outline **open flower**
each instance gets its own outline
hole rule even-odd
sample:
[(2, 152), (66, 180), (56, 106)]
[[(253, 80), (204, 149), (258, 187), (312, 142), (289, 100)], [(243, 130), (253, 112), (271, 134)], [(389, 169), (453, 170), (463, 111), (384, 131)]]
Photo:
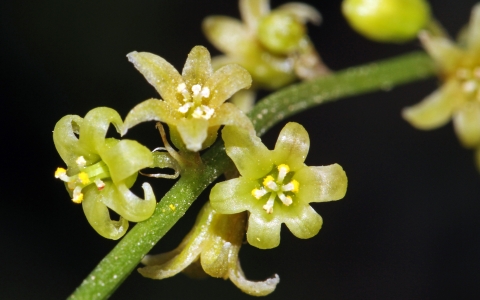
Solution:
[[(142, 184), (145, 194), (145, 200), (139, 198), (129, 190), (136, 180), (138, 171), (153, 164), (153, 155), (147, 148), (132, 140), (119, 140), (112, 138), (104, 138), (111, 122), (119, 133), (123, 123), (116, 110), (104, 107), (100, 107), (89, 111), (83, 119), (76, 115), (67, 115), (57, 122), (53, 134), (54, 144), (61, 157), (69, 169), (58, 168), (55, 173), (55, 177), (65, 182), (74, 203), (82, 203), (83, 209), (89, 223), (102, 236), (112, 239), (117, 239), (123, 236), (128, 228), (128, 221), (139, 222), (148, 218), (153, 214), (156, 204), (156, 200), (150, 185), (146, 183)], [(114, 221), (110, 219), (108, 208), (120, 215), (119, 221)]]
[(274, 291), (279, 281), (278, 275), (264, 281), (254, 282), (246, 279), (241, 268), (238, 255), (245, 233), (246, 214), (223, 215), (215, 212), (207, 201), (200, 212), (193, 228), (176, 249), (170, 252), (156, 255), (147, 255), (142, 261), (146, 266), (137, 270), (145, 277), (156, 279), (164, 279), (175, 275), (182, 271), (191, 276), (198, 277), (206, 273), (211, 276), (230, 280), (245, 293), (256, 296), (262, 296), (267, 295)]
[(243, 23), (239, 20), (225, 16), (211, 16), (206, 18), (203, 23), (203, 30), (209, 41), (226, 55), (215, 58), (214, 65), (224, 65), (230, 63), (236, 63), (247, 69), (252, 76), (254, 85), (261, 88), (272, 89), (277, 89), (294, 81), (298, 78), (307, 79), (326, 74), (328, 70), (324, 65), (308, 37), (306, 30), (306, 23), (311, 22), (318, 25), (321, 20), (320, 14), (311, 6), (301, 3), (288, 3), (270, 11), (269, 0), (239, 0), (239, 6)]
[(281, 224), (285, 223), (295, 236), (302, 238), (309, 238), (315, 236), (319, 231), (322, 225), (322, 219), (308, 203), (313, 202), (321, 202), (342, 199), (346, 193), (347, 181), (346, 175), (342, 168), (337, 164), (327, 166), (309, 167), (304, 164), (310, 145), (309, 137), (304, 127), (297, 123), (288, 123), (281, 131), (274, 150), (268, 150), (258, 137), (247, 132), (227, 126), (223, 129), (222, 134), (227, 154), (234, 162), (241, 176), (215, 185), (210, 194), (210, 201), (213, 208), (220, 213), (225, 214), (239, 213), (247, 210), (251, 213), (248, 222), (247, 241), (254, 246), (264, 249), (272, 248), (279, 245)]
[(238, 65), (233, 64), (227, 65), (214, 72), (212, 68), (210, 55), (207, 49), (201, 46), (195, 46), (189, 54), (181, 75), (172, 65), (162, 58), (153, 54), (144, 52), (140, 53), (136, 52), (129, 53), (127, 57), (159, 93), (164, 100), (153, 99), (147, 100), (134, 107), (126, 117), (123, 135), (130, 128), (142, 122), (154, 120), (167, 123), (169, 127), (172, 141), (178, 148), (196, 152), (209, 146), (216, 140), (218, 128), (222, 125), (234, 125), (253, 130), (250, 120), (236, 107), (230, 103), (224, 103), (228, 98), (240, 89), (249, 88), (251, 84), (251, 77), (247, 71)]
[(480, 146), (480, 3), (473, 7), (470, 23), (463, 33), (461, 41), (458, 45), (445, 36), (434, 36), (428, 32), (420, 33), (420, 39), (426, 50), (438, 65), (440, 77), (443, 81), (443, 85), (417, 105), (404, 109), (403, 117), (417, 128), (426, 130), (436, 128), (446, 124), (452, 117), (454, 127), (458, 138), (465, 147), (471, 148)]

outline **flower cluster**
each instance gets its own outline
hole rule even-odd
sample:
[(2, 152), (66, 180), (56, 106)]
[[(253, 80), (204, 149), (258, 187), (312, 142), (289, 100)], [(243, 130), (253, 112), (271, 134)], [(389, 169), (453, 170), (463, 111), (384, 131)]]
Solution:
[(427, 130), (439, 127), (453, 119), (453, 124), (457, 135), (461, 143), (468, 148), (478, 148), (480, 144), (480, 3), (473, 8), (470, 24), (465, 28), (458, 45), (447, 37), (442, 35), (438, 36), (426, 31), (422, 32), (419, 37), (424, 47), (437, 64), (443, 85), (418, 104), (403, 110), (403, 117), (417, 128)]
[[(156, 205), (156, 199), (150, 185), (146, 183), (142, 184), (145, 194), (145, 199), (140, 199), (129, 190), (136, 180), (138, 171), (153, 164), (153, 155), (147, 148), (132, 140), (119, 140), (112, 138), (105, 138), (109, 125), (113, 124), (119, 133), (123, 125), (121, 118), (115, 110), (103, 107), (90, 110), (84, 118), (74, 115), (68, 115), (62, 118), (55, 126), (53, 136), (55, 147), (68, 168), (58, 168), (55, 173), (55, 177), (65, 182), (74, 203), (81, 203), (88, 221), (99, 234), (110, 239), (118, 239), (124, 235), (128, 228), (128, 221), (138, 222), (146, 220), (152, 215)], [(120, 215), (120, 221), (114, 221), (110, 219), (108, 208)]]

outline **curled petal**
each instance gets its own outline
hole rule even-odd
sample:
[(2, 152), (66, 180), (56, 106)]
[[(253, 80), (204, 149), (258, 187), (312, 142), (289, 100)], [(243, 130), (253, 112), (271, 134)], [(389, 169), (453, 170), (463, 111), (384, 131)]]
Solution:
[(269, 0), (239, 0), (239, 8), (242, 20), (243, 20), (249, 29), (250, 33), (254, 33), (258, 27), (258, 23), (263, 16), (267, 15), (270, 11), (270, 7)]
[(467, 45), (472, 51), (476, 51), (476, 52), (480, 51), (480, 4), (476, 4), (473, 8), (472, 10), (470, 22), (468, 26), (467, 41)]
[(189, 89), (194, 85), (199, 84), (203, 86), (208, 78), (212, 75), (213, 71), (211, 63), (211, 59), (209, 51), (205, 47), (201, 46), (195, 46), (188, 55), (187, 59), (182, 72), (182, 76), (186, 84)]
[(409, 122), (410, 124), (419, 129), (428, 130), (439, 127), (447, 123), (450, 119), (456, 106), (458, 105), (458, 93), (454, 93), (460, 88), (453, 82), (447, 82), (447, 84), (443, 86), (438, 90), (435, 91), (418, 104), (403, 109), (402, 114), (403, 118)]
[(205, 249), (201, 254), (201, 265), (204, 271), (209, 275), (213, 277), (219, 278), (223, 278), (227, 274), (228, 270), (228, 259), (231, 251), (232, 245), (230, 242), (224, 242), (223, 239), (219, 239), (219, 243), (208, 243), (211, 245), (206, 245), (204, 249)]
[(153, 164), (153, 156), (149, 149), (137, 142), (132, 140), (123, 140), (113, 142), (114, 145), (109, 145), (100, 151), (102, 159), (107, 165), (109, 168), (111, 177), (114, 183), (118, 184), (137, 172), (142, 169), (149, 167)]
[(229, 268), (229, 277), (232, 282), (241, 290), (247, 294), (254, 296), (265, 296), (273, 292), (280, 280), (279, 276), (276, 274), (271, 278), (269, 278), (263, 281), (250, 281), (246, 279), (239, 262), (237, 256), (234, 256), (237, 260), (234, 267)]
[(275, 217), (271, 214), (267, 214), (262, 211), (262, 214), (255, 210), (255, 213), (251, 213), (249, 219), (248, 223), (247, 238), (248, 243), (260, 249), (269, 249), (274, 248), (278, 246), (280, 242), (280, 236), (281, 222), (278, 217)]
[(287, 3), (278, 7), (274, 10), (275, 12), (282, 11), (294, 16), (297, 20), (303, 23), (310, 22), (315, 25), (320, 25), (322, 18), (321, 14), (317, 11), (314, 7), (307, 4), (296, 2), (290, 2), (292, 3)]
[(122, 119), (119, 114), (114, 110), (110, 108), (104, 107), (99, 107), (91, 110), (86, 114), (84, 121), (80, 129), (80, 134), (79, 141), (81, 145), (85, 148), (90, 149), (94, 149), (98, 153), (99, 149), (102, 148), (105, 142), (105, 137), (110, 126), (113, 123), (118, 133), (123, 125)]
[(155, 209), (156, 205), (156, 199), (152, 189), (149, 183), (143, 183), (142, 188), (144, 191), (144, 199), (139, 198), (129, 190), (125, 184), (118, 184), (117, 188), (122, 197), (119, 197), (116, 202), (116, 207), (115, 211), (126, 219), (130, 221), (136, 222), (140, 222), (145, 220), (149, 218), (153, 213)]
[(204, 33), (212, 44), (223, 53), (232, 54), (236, 54), (245, 53), (251, 39), (244, 25), (239, 20), (224, 16), (213, 16), (203, 19), (202, 28)]
[(261, 141), (260, 138), (246, 130), (233, 126), (225, 126), (222, 132), (222, 138), (224, 141), (227, 154), (234, 162), (241, 175), (249, 179), (257, 179), (262, 177), (273, 169), (273, 162), (271, 152)]
[(237, 107), (231, 103), (225, 103), (219, 107), (216, 111), (214, 116), (210, 121), (210, 126), (228, 125), (235, 126), (242, 128), (249, 131), (254, 135), (254, 128), (249, 118)]
[(208, 80), (206, 84), (210, 89), (212, 95), (209, 104), (212, 108), (218, 107), (229, 98), (238, 91), (242, 89), (249, 88), (252, 82), (252, 78), (250, 74), (244, 68), (236, 64), (226, 65), (227, 66), (222, 67), (213, 74)]
[(308, 133), (302, 125), (294, 122), (289, 122), (283, 128), (280, 133), (273, 151), (273, 159), (276, 165), (286, 163), (292, 170), (296, 170), (302, 168), (310, 147), (310, 142)]
[(159, 93), (166, 102), (177, 102), (177, 88), (183, 81), (182, 77), (174, 67), (163, 58), (148, 52), (138, 52), (134, 51), (127, 55), (129, 61), (133, 63), (135, 67)]
[(480, 146), (480, 104), (476, 102), (467, 102), (459, 107), (455, 112), (453, 116), (453, 122), (456, 133), (461, 142), (465, 147), (469, 148), (476, 147)]
[(122, 217), (120, 217), (119, 221), (115, 221), (111, 220), (107, 206), (97, 199), (97, 194), (90, 192), (95, 191), (95, 187), (88, 187), (88, 189), (85, 193), (85, 198), (82, 203), (82, 206), (87, 219), (91, 226), (103, 237), (111, 239), (116, 240), (122, 237), (126, 232), (128, 228), (128, 221)]
[(295, 206), (289, 207), (288, 216), (284, 220), (286, 225), (295, 236), (299, 238), (305, 239), (310, 238), (314, 236), (318, 233), (322, 226), (323, 222), (321, 216), (309, 205), (304, 205), (300, 204)]
[(83, 123), (83, 119), (76, 115), (67, 115), (60, 119), (56, 124), (53, 133), (53, 138), (56, 149), (64, 162), (72, 169), (72, 172), (76, 173), (76, 161), (79, 156), (83, 156), (86, 159), (88, 163), (93, 163), (99, 160), (99, 156), (90, 149), (85, 149), (80, 146), (78, 138), (80, 128)]
[(124, 125), (122, 129), (122, 135), (125, 135), (128, 130), (129, 129), (140, 123), (148, 121), (159, 121), (171, 124), (175, 122), (175, 119), (180, 118), (181, 114), (173, 107), (164, 101), (156, 99), (149, 99), (139, 104), (132, 109), (127, 116), (125, 120)]
[(341, 199), (345, 196), (348, 182), (346, 174), (342, 167), (336, 163), (328, 166), (308, 167), (303, 168), (295, 173), (294, 179), (301, 183), (297, 197), (297, 199), (302, 199), (305, 203), (316, 202), (323, 202), (337, 200)]
[(213, 208), (218, 212), (222, 214), (232, 214), (242, 212), (248, 210), (251, 206), (253, 201), (257, 201), (251, 194), (252, 190), (256, 188), (258, 184), (256, 181), (250, 180), (244, 177), (237, 178), (218, 183), (213, 187), (210, 193), (210, 202)]
[(188, 119), (184, 119), (179, 120), (176, 124), (176, 128), (182, 139), (187, 149), (191, 151), (197, 152), (203, 149), (202, 145), (206, 139), (208, 134), (209, 123), (208, 120), (202, 119), (194, 119), (196, 118)]
[(463, 51), (452, 41), (445, 37), (432, 36), (431, 34), (426, 31), (422, 31), (419, 35), (419, 38), (423, 46), (428, 53), (433, 59), (436, 63), (440, 64), (441, 69), (447, 72), (451, 72), (458, 67), (458, 63), (463, 55)]

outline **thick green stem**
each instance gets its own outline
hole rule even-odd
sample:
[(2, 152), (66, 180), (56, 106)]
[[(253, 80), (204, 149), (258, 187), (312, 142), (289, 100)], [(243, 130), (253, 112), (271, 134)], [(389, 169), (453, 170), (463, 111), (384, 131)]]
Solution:
[[(231, 162), (225, 153), (222, 142), (218, 142), (206, 153), (202, 157), (205, 164), (202, 169), (189, 170), (183, 174), (180, 179), (160, 201), (152, 217), (145, 221), (137, 224), (95, 268), (69, 298), (72, 299), (103, 299), (112, 294), (151, 249), (185, 213), (192, 203), (200, 194), (208, 186), (230, 166)], [(259, 135), (261, 135), (274, 125), (287, 117), (317, 105), (344, 97), (377, 90), (388, 90), (397, 85), (429, 77), (434, 74), (434, 67), (432, 62), (424, 53), (416, 52), (399, 57), (341, 71), (327, 77), (291, 86), (281, 90), (267, 97), (258, 103), (249, 115)]]

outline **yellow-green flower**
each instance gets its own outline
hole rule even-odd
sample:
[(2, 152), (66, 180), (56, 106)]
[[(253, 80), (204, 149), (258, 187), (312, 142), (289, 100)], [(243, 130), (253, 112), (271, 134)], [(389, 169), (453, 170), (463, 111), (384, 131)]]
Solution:
[(323, 64), (307, 34), (306, 23), (311, 22), (318, 25), (321, 20), (320, 14), (311, 6), (300, 3), (287, 3), (273, 10), (270, 9), (269, 0), (240, 0), (239, 5), (242, 21), (226, 16), (211, 16), (206, 18), (203, 23), (203, 30), (209, 41), (226, 55), (215, 58), (214, 65), (224, 65), (230, 63), (236, 63), (247, 69), (252, 76), (254, 85), (261, 88), (272, 89), (277, 89), (294, 81), (298, 78), (307, 79), (326, 74), (328, 70)]
[(327, 166), (309, 167), (304, 164), (310, 145), (309, 136), (305, 129), (299, 123), (288, 123), (282, 130), (275, 146), (274, 150), (268, 150), (258, 137), (247, 132), (227, 126), (223, 129), (222, 134), (227, 154), (234, 162), (241, 176), (215, 185), (210, 194), (210, 201), (213, 208), (221, 214), (233, 214), (248, 210), (250, 214), (248, 224), (247, 239), (250, 244), (259, 248), (266, 249), (275, 247), (279, 245), (281, 224), (285, 223), (292, 233), (299, 238), (310, 238), (316, 235), (322, 226), (322, 219), (308, 203), (313, 202), (322, 202), (336, 200), (343, 198), (346, 192), (347, 178), (342, 168), (337, 164)]
[(241, 268), (238, 256), (240, 248), (243, 242), (247, 217), (245, 213), (229, 215), (223, 215), (215, 212), (208, 202), (200, 212), (193, 228), (176, 249), (170, 252), (154, 255), (147, 255), (141, 262), (147, 266), (137, 269), (143, 276), (154, 279), (164, 279), (175, 275), (182, 271), (188, 275), (195, 277), (199, 277), (206, 274), (218, 278), (229, 279), (245, 293), (256, 296), (262, 296), (267, 295), (274, 291), (279, 281), (278, 275), (263, 281), (255, 282), (247, 280)]
[(134, 107), (126, 117), (123, 135), (130, 128), (142, 122), (155, 120), (168, 124), (172, 141), (178, 148), (197, 152), (209, 146), (216, 140), (218, 128), (222, 125), (234, 125), (253, 130), (250, 120), (236, 107), (232, 104), (223, 102), (240, 89), (249, 88), (251, 84), (251, 77), (247, 71), (238, 65), (233, 64), (227, 65), (213, 72), (210, 55), (207, 49), (201, 46), (195, 46), (189, 54), (181, 75), (173, 66), (164, 59), (151, 53), (141, 52), (133, 52), (126, 55), (129, 59), (161, 96), (163, 100), (155, 99), (147, 100)]
[[(82, 203), (83, 209), (89, 223), (102, 236), (112, 239), (118, 239), (124, 235), (128, 228), (128, 221), (138, 222), (146, 220), (153, 214), (156, 204), (156, 200), (150, 185), (146, 183), (142, 184), (145, 194), (145, 200), (139, 198), (129, 190), (136, 180), (138, 171), (153, 164), (153, 155), (147, 148), (132, 140), (119, 140), (112, 138), (105, 138), (109, 125), (113, 124), (119, 133), (123, 125), (121, 118), (115, 110), (104, 107), (92, 109), (84, 118), (74, 115), (68, 115), (59, 120), (54, 129), (53, 136), (55, 147), (69, 169), (58, 168), (55, 173), (55, 177), (65, 182), (74, 203)], [(121, 216), (118, 222), (110, 219), (108, 207)]]
[(427, 130), (436, 128), (446, 124), (452, 117), (454, 127), (458, 138), (465, 147), (471, 148), (480, 146), (480, 3), (473, 7), (470, 23), (463, 33), (461, 41), (458, 45), (448, 38), (443, 36), (434, 36), (427, 32), (420, 33), (420, 39), (426, 50), (438, 65), (439, 75), (444, 84), (418, 104), (403, 110), (403, 117), (417, 128)]

